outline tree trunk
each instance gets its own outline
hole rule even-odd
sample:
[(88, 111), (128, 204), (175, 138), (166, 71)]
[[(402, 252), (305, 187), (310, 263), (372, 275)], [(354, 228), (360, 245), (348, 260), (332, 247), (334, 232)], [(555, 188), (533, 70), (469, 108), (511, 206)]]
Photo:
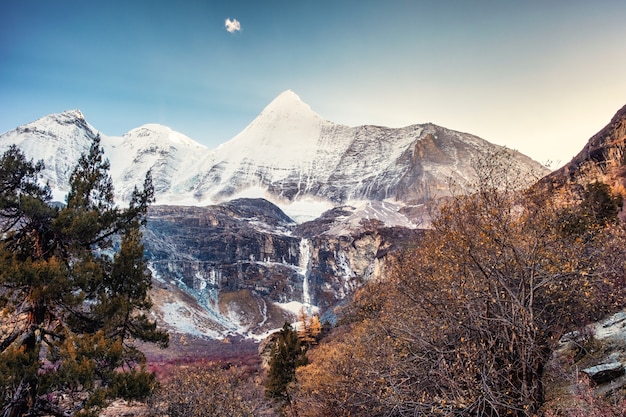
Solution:
[(5, 405), (2, 409), (2, 413), (1, 417), (21, 417), (28, 411), (29, 407), (29, 402), (31, 387), (29, 383), (24, 379), (22, 379), (14, 394), (9, 403)]

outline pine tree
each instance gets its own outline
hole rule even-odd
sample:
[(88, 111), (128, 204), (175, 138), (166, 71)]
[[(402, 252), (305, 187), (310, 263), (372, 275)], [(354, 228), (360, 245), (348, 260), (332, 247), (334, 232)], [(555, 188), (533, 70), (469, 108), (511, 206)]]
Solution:
[(305, 348), (301, 343), (296, 332), (289, 323), (285, 323), (283, 327), (280, 331), (276, 341), (272, 347), (268, 375), (265, 387), (267, 396), (284, 402), (289, 402), (289, 396), (287, 390), (288, 386), (295, 378), (295, 371), (297, 367), (305, 365), (307, 361)]
[(153, 196), (151, 178), (148, 173), (142, 192), (136, 189), (128, 208), (120, 209), (114, 203), (112, 182), (108, 172), (109, 166), (97, 137), (86, 154), (82, 155), (70, 178), (70, 187), (65, 208), (54, 208), (50, 203), (50, 189), (37, 185), (37, 177), (44, 164), (28, 161), (16, 147), (10, 148), (0, 159), (0, 361), (0, 417), (52, 415), (93, 415), (112, 397), (145, 397), (154, 383), (154, 377), (143, 368), (144, 356), (134, 345), (133, 341), (148, 341), (166, 347), (169, 336), (145, 315), (151, 305), (148, 293), (152, 281), (144, 258), (140, 229)]

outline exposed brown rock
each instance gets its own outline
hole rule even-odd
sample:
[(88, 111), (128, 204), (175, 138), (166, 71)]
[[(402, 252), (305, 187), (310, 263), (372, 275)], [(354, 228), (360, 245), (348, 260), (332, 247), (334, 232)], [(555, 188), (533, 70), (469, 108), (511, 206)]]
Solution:
[(542, 179), (540, 183), (565, 198), (575, 198), (585, 185), (598, 181), (609, 184), (614, 192), (626, 197), (626, 157), (625, 153), (626, 147), (626, 106), (623, 106), (614, 116), (609, 124), (592, 137), (578, 155), (565, 165)]

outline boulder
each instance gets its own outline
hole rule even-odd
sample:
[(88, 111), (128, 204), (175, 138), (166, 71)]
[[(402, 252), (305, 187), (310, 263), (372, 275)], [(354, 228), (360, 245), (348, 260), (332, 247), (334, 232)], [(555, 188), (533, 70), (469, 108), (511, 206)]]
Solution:
[(613, 362), (611, 363), (603, 364), (590, 367), (582, 370), (583, 373), (587, 374), (594, 383), (599, 384), (603, 384), (614, 380), (624, 375), (625, 371), (623, 364), (620, 362)]

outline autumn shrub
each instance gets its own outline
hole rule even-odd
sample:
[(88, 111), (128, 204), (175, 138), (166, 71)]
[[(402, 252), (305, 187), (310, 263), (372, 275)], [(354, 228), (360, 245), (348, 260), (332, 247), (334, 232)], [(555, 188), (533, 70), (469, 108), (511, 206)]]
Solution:
[(255, 368), (247, 366), (239, 366), (216, 362), (212, 363), (199, 362), (191, 365), (185, 365), (178, 367), (170, 367), (159, 387), (153, 395), (147, 400), (151, 416), (188, 417), (213, 416), (218, 417), (250, 417), (262, 415), (273, 416), (271, 404), (265, 399), (263, 390)]
[(379, 416), (449, 415), (478, 416), (534, 416), (544, 401), (544, 380), (545, 368), (562, 334), (619, 308), (624, 305), (624, 230), (607, 218), (617, 212), (606, 207), (613, 200), (602, 197), (605, 187), (596, 187), (591, 195), (603, 202), (589, 226), (564, 228), (563, 216), (568, 215), (541, 190), (516, 188), (515, 174), (507, 163), (497, 160), (479, 161), (475, 192), (450, 198), (433, 217), (431, 228), (416, 248), (407, 251), (398, 258), (394, 272), (387, 277), (387, 285), (364, 295), (361, 304), (350, 312), (351, 331), (333, 344), (321, 345), (310, 354), (311, 364), (298, 370), (293, 396), (299, 415)]
[(372, 322), (366, 320), (353, 326), (349, 331), (329, 342), (323, 343), (309, 352), (310, 363), (296, 369), (295, 380), (298, 382), (290, 387), (290, 396), (292, 400), (291, 415), (302, 417), (367, 416), (389, 415), (390, 404), (397, 402), (396, 394), (389, 384), (402, 370), (396, 366), (400, 359), (393, 340), (384, 336)]

